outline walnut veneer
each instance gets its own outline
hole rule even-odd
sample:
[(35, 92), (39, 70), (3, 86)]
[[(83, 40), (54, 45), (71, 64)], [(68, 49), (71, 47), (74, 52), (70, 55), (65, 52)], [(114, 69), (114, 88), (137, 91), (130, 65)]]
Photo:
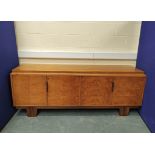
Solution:
[(12, 70), (11, 77), (12, 93), (14, 106), (18, 108), (22, 108), (27, 109), (27, 116), (37, 116), (37, 109), (51, 108), (55, 108), (59, 109), (66, 108), (119, 108), (119, 115), (128, 115), (130, 108), (138, 108), (141, 106), (143, 95), (146, 78), (144, 72), (140, 70), (130, 66), (116, 66), (82, 65), (39, 65), (37, 64), (33, 65), (22, 65)]

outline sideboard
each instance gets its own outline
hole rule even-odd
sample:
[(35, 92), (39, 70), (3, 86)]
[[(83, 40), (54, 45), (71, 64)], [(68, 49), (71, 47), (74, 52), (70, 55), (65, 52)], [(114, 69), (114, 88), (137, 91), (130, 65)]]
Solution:
[(13, 104), (16, 108), (23, 109), (27, 109), (27, 116), (32, 117), (36, 117), (38, 109), (90, 109), (105, 109), (103, 108), (119, 109), (119, 114), (122, 116), (126, 116), (131, 108), (139, 108), (142, 103), (144, 89), (146, 80), (146, 76), (142, 70), (136, 68), (131, 66), (93, 65), (63, 65), (41, 64), (25, 64), (19, 66), (12, 70), (11, 75), (10, 73), (12, 90)]

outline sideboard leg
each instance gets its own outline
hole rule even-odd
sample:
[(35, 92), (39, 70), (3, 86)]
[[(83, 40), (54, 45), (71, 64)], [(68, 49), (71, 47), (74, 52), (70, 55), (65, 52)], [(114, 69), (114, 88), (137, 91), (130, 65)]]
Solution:
[(119, 115), (122, 116), (128, 116), (130, 108), (128, 107), (120, 107), (119, 110)]
[(30, 117), (36, 117), (37, 115), (37, 108), (33, 107), (29, 107), (25, 110), (27, 111), (27, 116)]

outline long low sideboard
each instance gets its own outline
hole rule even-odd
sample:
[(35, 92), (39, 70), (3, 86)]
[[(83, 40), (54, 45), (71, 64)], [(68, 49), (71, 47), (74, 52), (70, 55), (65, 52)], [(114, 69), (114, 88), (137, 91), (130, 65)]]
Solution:
[(12, 90), (13, 104), (16, 108), (23, 109), (27, 109), (27, 116), (32, 117), (36, 116), (38, 108), (39, 109), (99, 109), (110, 108), (115, 109), (119, 109), (119, 113), (122, 117), (128, 115), (130, 108), (139, 108), (142, 103), (144, 89), (146, 80), (146, 76), (142, 70), (135, 68), (131, 66), (93, 65), (63, 65), (41, 64), (24, 64), (26, 65), (21, 65), (12, 70), (11, 75), (10, 73)]

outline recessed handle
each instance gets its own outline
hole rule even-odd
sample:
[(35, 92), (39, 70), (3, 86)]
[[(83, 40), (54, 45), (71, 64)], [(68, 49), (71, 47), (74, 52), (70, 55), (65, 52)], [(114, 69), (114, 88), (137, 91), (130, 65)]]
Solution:
[(112, 81), (112, 93), (114, 90), (114, 85), (115, 87), (114, 81)]
[(46, 82), (46, 90), (48, 93), (48, 79)]

